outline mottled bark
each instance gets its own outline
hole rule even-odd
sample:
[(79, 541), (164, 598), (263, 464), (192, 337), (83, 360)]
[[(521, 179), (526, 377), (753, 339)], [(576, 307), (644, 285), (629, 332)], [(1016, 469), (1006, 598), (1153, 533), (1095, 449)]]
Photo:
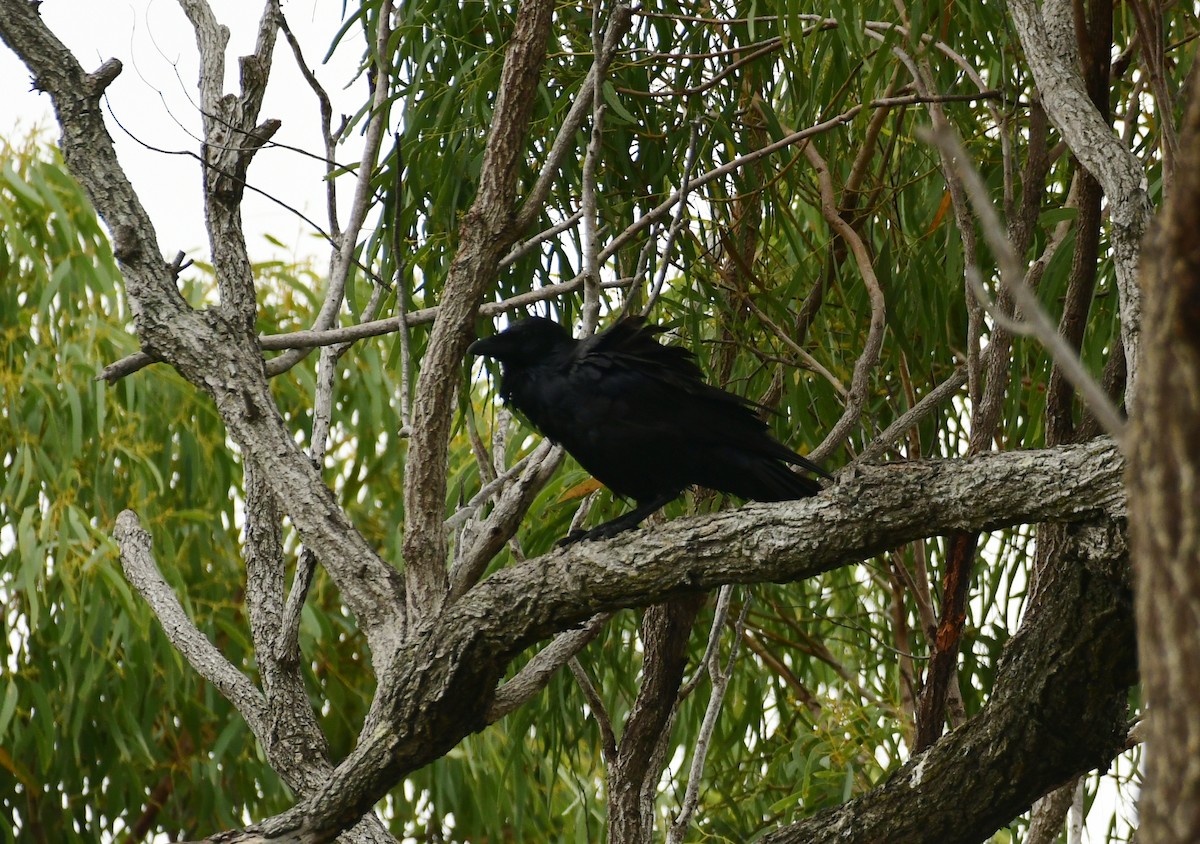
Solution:
[(1141, 844), (1189, 844), (1200, 839), (1200, 421), (1200, 209), (1200, 76), (1193, 75), (1191, 98), (1185, 117), (1175, 189), (1167, 208), (1160, 233), (1147, 244), (1143, 269), (1146, 309), (1139, 395), (1131, 433), (1130, 494), (1136, 580), (1140, 662), (1148, 707), (1144, 790), (1139, 804)]
[[(376, 725), (336, 769), (319, 795), (253, 830), (289, 841), (323, 841), (367, 810), (404, 776), (443, 755), (465, 736), (486, 726), (493, 690), (510, 660), (531, 644), (606, 610), (659, 603), (675, 595), (708, 591), (726, 582), (795, 581), (852, 563), (919, 537), (996, 528), (1015, 523), (1097, 518), (1121, 508), (1123, 462), (1111, 443), (1097, 441), (1064, 449), (984, 455), (969, 461), (937, 461), (858, 467), (851, 476), (816, 498), (776, 505), (757, 505), (672, 522), (606, 542), (584, 543), (504, 569), (483, 581), (436, 617), (429, 630), (411, 630), (386, 688), (381, 689), (367, 721)], [(973, 731), (972, 754), (984, 754), (986, 743), (1017, 729), (1016, 722), (1004, 721), (999, 733)], [(1080, 751), (1042, 737), (1038, 752), (1075, 759)], [(1114, 614), (1117, 600), (1111, 589), (1093, 598)], [(1054, 784), (1035, 778), (1026, 805)], [(951, 786), (939, 779), (927, 788), (944, 791)], [(1072, 680), (1068, 685), (1079, 695), (1088, 687)], [(871, 517), (862, 518), (861, 502), (870, 502)], [(1083, 627), (1086, 619), (1073, 618), (1070, 632)], [(1008, 769), (999, 777), (1025, 783)], [(991, 789), (982, 778), (973, 787)]]
[(977, 844), (1030, 806), (1034, 800), (1076, 775), (1105, 766), (1126, 746), (1126, 692), (1135, 679), (1135, 648), (1127, 553), (1123, 525), (1114, 521), (1072, 527), (1059, 555), (1048, 568), (1046, 588), (1006, 647), (992, 698), (978, 715), (914, 758), (882, 786), (835, 809), (825, 811), (760, 839), (765, 844), (835, 841), (844, 844)]
[(693, 624), (705, 598), (701, 595), (688, 595), (650, 607), (644, 613), (641, 626), (643, 649), (643, 668), (640, 689), (625, 724), (615, 757), (607, 769), (609, 821), (608, 841), (614, 844), (648, 844), (654, 840), (654, 804), (666, 743), (663, 739), (669, 732), (674, 719), (676, 702), (686, 666), (687, 647)]
[(435, 615), (445, 599), (448, 588), (446, 568), (446, 539), (443, 523), (447, 483), (448, 446), (453, 418), (453, 398), (457, 383), (454, 376), (474, 334), (474, 322), (485, 287), (496, 277), (500, 259), (521, 233), (515, 225), (519, 163), (526, 154), (528, 126), (536, 97), (550, 33), (553, 5), (549, 0), (523, 0), (507, 50), (475, 201), (464, 216), (459, 232), (459, 244), (442, 292), (439, 315), (431, 332), (414, 395), (411, 436), (404, 480), (405, 519), (403, 548), (409, 597), (409, 612), (413, 619)]

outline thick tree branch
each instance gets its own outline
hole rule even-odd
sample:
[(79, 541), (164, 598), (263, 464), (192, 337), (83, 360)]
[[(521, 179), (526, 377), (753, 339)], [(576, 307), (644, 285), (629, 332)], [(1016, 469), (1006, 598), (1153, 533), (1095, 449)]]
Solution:
[(152, 609), (171, 643), (197, 672), (216, 687), (237, 709), (260, 741), (265, 743), (268, 732), (267, 706), (262, 694), (195, 626), (184, 610), (177, 596), (162, 575), (152, 553), (150, 535), (142, 528), (136, 513), (125, 509), (117, 517), (113, 533), (121, 550), (122, 567), (127, 579)]
[(1065, 548), (1051, 568), (1051, 585), (1028, 613), (1019, 632), (1006, 647), (992, 697), (981, 713), (918, 755), (880, 787), (838, 807), (798, 822), (758, 840), (772, 844), (794, 844), (835, 840), (849, 844), (971, 844), (983, 840), (1047, 792), (1073, 777), (1106, 765), (1125, 748), (1127, 689), (1137, 679), (1127, 552), (1122, 522), (1111, 521), (1072, 526)]
[[(1151, 213), (1146, 176), (1140, 163), (1112, 130), (1089, 97), (1082, 77), (1077, 68), (1062, 51), (1051, 48), (1046, 30), (1056, 21), (1045, 19), (1034, 0), (1012, 0), (1008, 7), (1049, 118), (1062, 133), (1073, 154), (1103, 187), (1112, 224), (1111, 245), (1120, 299), (1121, 329), (1130, 387), (1126, 404), (1133, 407), (1141, 323), (1141, 297), (1137, 274), (1138, 255)], [(1062, 3), (1057, 11), (1071, 16), (1071, 4)], [(1065, 25), (1074, 26), (1069, 19)]]
[(35, 4), (21, 0), (0, 0), (0, 36), (27, 64), (41, 88), (51, 95), (63, 133), (61, 144), (65, 160), (110, 229), (142, 347), (157, 359), (169, 361), (185, 378), (211, 396), (232, 438), (271, 476), (281, 504), (307, 546), (312, 547), (331, 574), (370, 642), (374, 660), (385, 665), (398, 642), (403, 621), (403, 589), (395, 570), (382, 561), (348, 520), (330, 491), (290, 434), (269, 391), (257, 342), (238, 315), (219, 308), (193, 312), (179, 295), (171, 268), (159, 253), (154, 228), (118, 161), (98, 105), (98, 91), (73, 56), (37, 17)]
[(605, 611), (657, 603), (680, 593), (705, 592), (726, 583), (781, 582), (798, 580), (853, 563), (915, 539), (958, 531), (982, 531), (1024, 523), (1076, 521), (1124, 512), (1123, 460), (1110, 440), (1097, 440), (1064, 448), (982, 455), (970, 460), (916, 462), (857, 467), (841, 475), (838, 484), (812, 499), (773, 505), (753, 505), (634, 532), (609, 542), (586, 542), (500, 571), (472, 588), (421, 630), (410, 630), (403, 662), (393, 667), (391, 680), (375, 700), (370, 718), (374, 726), (335, 771), (320, 794), (246, 834), (279, 836), (281, 841), (326, 841), (353, 819), (360, 817), (402, 777), (444, 754), (468, 734), (486, 726), (495, 688), (509, 661), (528, 646)]
[(1196, 667), (1200, 662), (1200, 432), (1195, 422), (1200, 406), (1200, 245), (1200, 75), (1194, 74), (1181, 134), (1176, 187), (1169, 200), (1160, 231), (1147, 242), (1145, 271), (1146, 313), (1141, 398), (1134, 409), (1131, 435), (1130, 491), (1140, 659), (1149, 706), (1145, 722), (1147, 743), (1145, 785), (1139, 804), (1142, 825), (1138, 837), (1147, 844), (1184, 844), (1200, 837), (1200, 720), (1197, 715), (1200, 686)]
[(410, 618), (435, 614), (447, 595), (446, 538), (442, 524), (447, 480), (446, 468), (457, 372), (471, 337), (480, 299), (488, 283), (494, 279), (499, 261), (520, 233), (513, 225), (517, 175), (547, 47), (553, 6), (552, 0), (522, 0), (506, 55), (476, 196), (461, 225), (459, 247), (445, 283), (438, 318), (431, 333), (413, 398), (412, 427), (405, 476), (405, 533), (403, 545), (409, 594)]

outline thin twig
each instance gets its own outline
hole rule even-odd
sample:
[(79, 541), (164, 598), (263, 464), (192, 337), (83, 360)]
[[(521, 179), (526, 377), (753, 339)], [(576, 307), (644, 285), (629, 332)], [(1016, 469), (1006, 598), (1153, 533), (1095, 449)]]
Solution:
[(325, 148), (326, 180), (326, 204), (331, 236), (336, 239), (340, 237), (340, 230), (337, 213), (336, 187), (337, 181), (332, 175), (338, 166), (334, 158), (336, 144), (332, 126), (333, 109), (329, 96), (305, 59), (299, 42), (291, 30), (281, 9), (278, 16), (280, 28), (292, 50), (298, 69), (317, 98), (321, 119), (322, 135)]
[(865, 246), (858, 234), (842, 217), (837, 208), (828, 167), (813, 145), (807, 144), (804, 151), (818, 178), (821, 212), (832, 230), (844, 240), (854, 258), (871, 304), (870, 324), (866, 341), (854, 368), (849, 392), (850, 398), (840, 418), (820, 445), (809, 454), (810, 459), (819, 462), (829, 456), (841, 443), (860, 420), (867, 396), (869, 375), (878, 363), (886, 324), (886, 309), (884, 296)]
[(948, 378), (928, 393), (924, 397), (881, 432), (855, 460), (855, 463), (873, 461), (879, 457), (898, 439), (934, 411), (945, 401), (957, 393), (968, 380), (968, 369), (962, 365)]
[(392, 185), (394, 208), (391, 243), (394, 269), (394, 280), (393, 287), (396, 293), (395, 309), (400, 339), (400, 378), (399, 397), (402, 428), (408, 429), (411, 422), (411, 370), (412, 362), (409, 329), (407, 318), (407, 288), (405, 282), (406, 272), (401, 230), (402, 188), (403, 161), (400, 132), (395, 132), (394, 137), (394, 169), (395, 177)]
[(678, 844), (683, 841), (698, 804), (700, 783), (708, 750), (733, 670), (745, 626), (745, 621), (751, 601), (748, 594), (735, 625), (735, 634), (731, 641), (729, 655), (724, 667), (720, 665), (719, 654), (715, 648), (706, 654), (713, 687), (693, 752), (684, 801), (678, 816), (669, 829), (667, 839), (668, 844)]
[[(597, 191), (596, 177), (599, 158), (603, 145), (603, 125), (605, 109), (602, 92), (603, 74), (606, 69), (596, 65), (592, 88), (592, 119), (590, 136), (583, 161), (581, 204), (583, 215), (582, 241), (583, 275), (582, 336), (587, 337), (594, 333), (599, 321), (600, 301), (600, 265), (599, 261)], [(594, 0), (592, 8), (592, 40), (595, 55), (602, 56), (603, 46), (599, 0)]]
[(733, 585), (725, 585), (720, 588), (714, 610), (714, 614), (706, 649), (694, 675), (681, 687), (677, 695), (677, 700), (681, 702), (693, 692), (706, 674), (710, 663), (719, 646), (720, 634), (724, 627), (732, 595)]
[[(323, 303), (314, 321), (314, 330), (327, 330), (335, 324), (340, 313), (351, 268), (355, 266), (354, 255), (358, 245), (358, 239), (372, 204), (374, 193), (372, 184), (388, 114), (387, 105), (390, 94), (390, 79), (391, 51), (388, 44), (391, 35), (392, 1), (384, 0), (379, 7), (373, 57), (377, 64), (368, 119), (363, 141), (363, 150), (356, 178), (356, 185), (345, 229), (337, 239), (338, 247), (331, 255), (328, 285)], [(285, 372), (308, 355), (308, 350), (296, 347), (267, 362), (268, 377)]]
[[(260, 346), (265, 352), (289, 349), (309, 349), (349, 342), (390, 334), (398, 330), (402, 324), (399, 315), (383, 319), (361, 322), (357, 324), (324, 330), (309, 329), (281, 334), (259, 335)], [(527, 305), (575, 292), (582, 285), (581, 275), (569, 281), (538, 288), (498, 302), (486, 303), (479, 308), (480, 316), (489, 317), (523, 308)], [(159, 361), (146, 352), (136, 352), (106, 366), (94, 379), (113, 383)], [(402, 323), (408, 327), (434, 322), (440, 308), (435, 306), (408, 312)], [(601, 282), (602, 289), (625, 287), (632, 283), (632, 279), (616, 279)]]
[(1041, 342), (1065, 376), (1074, 386), (1106, 432), (1121, 445), (1126, 423), (1103, 389), (1087, 371), (1079, 357), (1059, 333), (1035, 294), (1024, 282), (1019, 257), (1005, 233), (980, 176), (970, 162), (955, 133), (948, 129), (925, 131), (925, 139), (945, 151), (954, 163), (981, 224), (983, 234), (994, 254), (998, 257), (1000, 280), (1020, 309), (1026, 325), (1021, 331), (1030, 333)]
[(622, 39), (632, 25), (632, 8), (624, 4), (619, 4), (612, 9), (605, 31), (603, 50), (597, 54), (576, 98), (563, 122), (539, 173), (538, 177), (517, 214), (514, 225), (517, 232), (526, 230), (541, 211), (563, 161), (575, 146), (575, 136), (588, 114), (593, 112), (593, 91), (605, 74), (615, 55)]
[(693, 121), (688, 145), (685, 155), (684, 167), (679, 190), (680, 200), (676, 206), (674, 215), (669, 228), (652, 285), (642, 312), (643, 317), (650, 313), (660, 295), (665, 283), (667, 271), (670, 265), (670, 256), (675, 242), (683, 226), (687, 209), (687, 199), (690, 188), (690, 181), (696, 160), (700, 134), (698, 121)]
[(616, 758), (617, 744), (610, 716), (594, 684), (577, 657), (572, 657), (568, 664), (583, 694), (589, 709), (595, 719), (601, 735), (601, 749), (606, 762)]

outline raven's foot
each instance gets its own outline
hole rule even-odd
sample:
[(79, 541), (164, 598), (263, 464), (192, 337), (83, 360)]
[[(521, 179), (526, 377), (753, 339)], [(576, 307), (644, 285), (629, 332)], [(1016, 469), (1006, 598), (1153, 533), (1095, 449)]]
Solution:
[(624, 517), (621, 517), (587, 530), (576, 529), (556, 543), (557, 547), (566, 547), (584, 541), (599, 540), (611, 538), (619, 534), (636, 527), (640, 524), (640, 520), (630, 521)]

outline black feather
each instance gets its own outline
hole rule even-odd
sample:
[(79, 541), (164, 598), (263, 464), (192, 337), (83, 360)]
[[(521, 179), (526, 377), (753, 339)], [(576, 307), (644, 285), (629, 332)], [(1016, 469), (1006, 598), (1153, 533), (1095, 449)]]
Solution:
[(610, 535), (630, 527), (693, 484), (759, 501), (781, 501), (813, 495), (820, 491), (820, 483), (787, 469), (788, 463), (829, 478), (818, 466), (775, 440), (748, 401), (705, 383), (692, 355), (682, 348), (662, 345), (656, 338), (662, 329), (645, 325), (641, 319), (624, 319), (602, 333), (581, 341), (574, 340), (564, 327), (548, 319), (528, 318), (517, 322), (500, 334), (474, 342), (468, 351), (495, 359), (502, 365), (501, 396), (548, 438), (564, 447), (589, 472), (619, 496), (636, 500), (638, 506), (632, 513), (569, 540)]

